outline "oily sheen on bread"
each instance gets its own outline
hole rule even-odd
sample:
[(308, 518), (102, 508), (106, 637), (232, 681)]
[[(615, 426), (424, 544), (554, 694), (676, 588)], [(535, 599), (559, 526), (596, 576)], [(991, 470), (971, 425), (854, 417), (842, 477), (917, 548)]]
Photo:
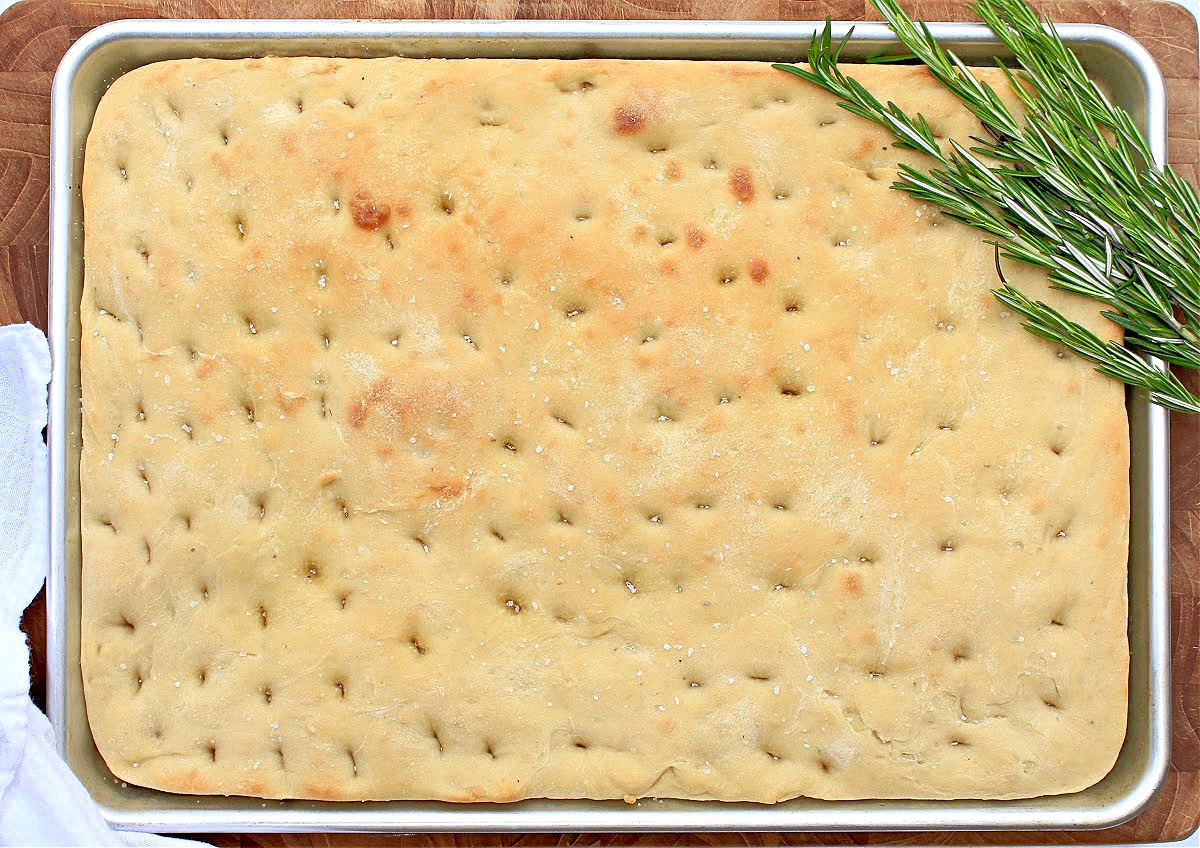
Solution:
[[(103, 98), (88, 140), (84, 180), (86, 273), (81, 309), (84, 446), (81, 461), (83, 572), (82, 660), (89, 719), (97, 747), (117, 778), (173, 792), (325, 799), (691, 798), (774, 802), (789, 798), (1017, 798), (1081, 790), (1108, 772), (1125, 736), (1128, 431), (1122, 386), (1026, 331), (994, 298), (994, 252), (977, 234), (890, 188), (899, 162), (919, 162), (815, 88), (756, 62), (273, 59), (165, 61), (122, 75)], [(940, 135), (965, 138), (977, 130), (921, 69), (863, 66), (854, 73), (882, 97), (923, 112)], [(1112, 336), (1092, 304), (1069, 302), (1031, 268), (1005, 267), (1012, 282)]]

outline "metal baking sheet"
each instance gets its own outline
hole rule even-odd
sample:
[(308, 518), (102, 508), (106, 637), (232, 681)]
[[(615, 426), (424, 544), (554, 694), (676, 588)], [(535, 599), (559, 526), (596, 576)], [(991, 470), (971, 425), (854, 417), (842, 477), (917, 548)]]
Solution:
[[(1113, 771), (1097, 785), (1077, 794), (1012, 801), (822, 801), (803, 798), (776, 804), (644, 800), (636, 804), (582, 800), (460, 805), (432, 802), (339, 803), (175, 795), (124, 784), (113, 777), (95, 749), (87, 722), (79, 660), (80, 602), (79, 462), (80, 444), (79, 306), (82, 284), (82, 202), (80, 188), (84, 143), (98, 102), (112, 80), (131, 69), (158, 60), (196, 56), (229, 58), (271, 55), (462, 57), (583, 57), (802, 60), (816, 22), (505, 22), (197, 21), (120, 21), (89, 31), (68, 52), (57, 70), (52, 94), (50, 324), (53, 359), (49, 420), (52, 559), (48, 584), (49, 711), (61, 752), (115, 827), (155, 831), (745, 831), (1021, 829), (1092, 829), (1115, 825), (1137, 814), (1152, 798), (1166, 775), (1170, 748), (1169, 717), (1168, 429), (1166, 413), (1132, 392), (1128, 397), (1132, 445), (1129, 583), (1130, 695), (1127, 738)], [(1062, 25), (1059, 31), (1093, 74), (1146, 132), (1158, 163), (1165, 160), (1167, 134), (1163, 80), (1147, 51), (1127, 35), (1099, 25)], [(968, 61), (987, 64), (1004, 53), (992, 35), (979, 25), (933, 24), (934, 34)], [(845, 57), (858, 60), (896, 42), (883, 24), (856, 24)], [(835, 38), (847, 33), (851, 24), (835, 24)]]

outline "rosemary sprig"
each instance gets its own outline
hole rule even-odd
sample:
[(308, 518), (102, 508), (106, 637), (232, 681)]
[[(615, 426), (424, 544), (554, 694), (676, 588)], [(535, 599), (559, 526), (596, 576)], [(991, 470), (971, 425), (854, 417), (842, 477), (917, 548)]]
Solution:
[(1085, 327), (1067, 319), (1058, 312), (1040, 301), (1033, 301), (1006, 282), (995, 294), (1000, 301), (1028, 318), (1024, 326), (1033, 334), (1064, 346), (1079, 356), (1095, 364), (1099, 372), (1131, 385), (1145, 389), (1151, 402), (1169, 409), (1185, 412), (1196, 412), (1196, 408), (1179, 404), (1179, 391), (1188, 392), (1170, 372), (1151, 369), (1146, 374), (1146, 363), (1134, 353), (1115, 341), (1104, 341)]
[(958, 57), (940, 46), (924, 22), (913, 22), (894, 0), (872, 0), (907, 50), (980, 121), (987, 138), (970, 138), (969, 146), (952, 139), (944, 151), (922, 115), (910, 116), (892, 102), (884, 104), (840, 68), (839, 59), (848, 37), (835, 42), (829, 24), (811, 40), (807, 68), (785, 64), (774, 65), (836, 94), (845, 109), (890, 131), (899, 147), (922, 152), (934, 161), (926, 171), (902, 164), (895, 188), (942, 209), (948, 216), (988, 233), (1000, 256), (1044, 267), (1054, 287), (1098, 300), (1107, 307), (1101, 313), (1124, 329), (1124, 345), (1105, 341), (1047, 305), (1026, 297), (1002, 279), (995, 296), (1025, 319), (1024, 328), (1093, 362), (1100, 372), (1147, 391), (1152, 402), (1177, 411), (1200, 412), (1200, 401), (1171, 373), (1157, 370), (1134, 350), (1189, 368), (1200, 368), (1200, 202), (1193, 187), (1169, 168), (1154, 169), (1152, 152), (1130, 116), (1108, 100), (1047, 20), (1044, 24), (1023, 0), (978, 0), (972, 8), (1014, 55), (1020, 68), (1015, 71), (998, 62), (1025, 111), (1020, 119), (989, 84), (978, 79)]

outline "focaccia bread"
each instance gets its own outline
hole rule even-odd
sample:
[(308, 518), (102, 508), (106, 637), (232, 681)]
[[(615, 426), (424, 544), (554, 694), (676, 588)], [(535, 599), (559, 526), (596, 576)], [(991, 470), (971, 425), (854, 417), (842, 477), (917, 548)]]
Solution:
[[(1123, 387), (1028, 332), (994, 298), (994, 251), (973, 231), (889, 188), (899, 161), (919, 162), (814, 87), (757, 62), (273, 59), (168, 61), (125, 74), (102, 99), (88, 142), (84, 180), (86, 272), (82, 308), (82, 659), (89, 720), (99, 751), (119, 779), (176, 792), (329, 799), (690, 798), (694, 799), (1011, 798), (1079, 791), (1109, 771), (1126, 731), (1128, 444)], [(963, 138), (978, 131), (921, 69), (865, 66), (854, 71), (871, 89), (927, 116), (938, 134)], [(1008, 279), (1113, 337), (1094, 306), (1049, 291), (1043, 275), (1012, 265)]]

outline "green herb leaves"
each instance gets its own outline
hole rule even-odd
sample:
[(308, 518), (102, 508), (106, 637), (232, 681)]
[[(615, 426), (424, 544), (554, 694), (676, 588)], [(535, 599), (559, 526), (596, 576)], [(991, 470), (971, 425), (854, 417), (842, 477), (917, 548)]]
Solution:
[(1107, 306), (1102, 314), (1125, 329), (1125, 345), (1105, 341), (1043, 303), (1030, 300), (1005, 281), (995, 296), (1025, 318), (1025, 328), (1093, 362), (1100, 372), (1147, 391), (1152, 402), (1177, 411), (1200, 412), (1200, 401), (1173, 375), (1158, 370), (1132, 351), (1139, 351), (1188, 368), (1200, 368), (1200, 202), (1193, 187), (1169, 168), (1155, 170), (1151, 150), (1129, 115), (1108, 101), (1048, 21), (1044, 25), (1022, 0), (980, 0), (972, 8), (1014, 55), (1020, 69), (1002, 67), (1025, 112), (1019, 119), (990, 85), (977, 79), (963, 62), (940, 46), (924, 23), (911, 20), (894, 0), (872, 0), (907, 50), (980, 121), (987, 138), (970, 138), (970, 147), (952, 139), (944, 151), (921, 115), (909, 116), (893, 103), (884, 104), (844, 71), (838, 62), (846, 40), (834, 41), (829, 24), (811, 40), (807, 68), (783, 64), (774, 65), (836, 94), (842, 107), (887, 129), (902, 147), (919, 151), (934, 159), (934, 166), (924, 171), (904, 165), (893, 187), (942, 209), (947, 215), (987, 233), (1003, 257), (1044, 267), (1054, 287), (1096, 299)]

